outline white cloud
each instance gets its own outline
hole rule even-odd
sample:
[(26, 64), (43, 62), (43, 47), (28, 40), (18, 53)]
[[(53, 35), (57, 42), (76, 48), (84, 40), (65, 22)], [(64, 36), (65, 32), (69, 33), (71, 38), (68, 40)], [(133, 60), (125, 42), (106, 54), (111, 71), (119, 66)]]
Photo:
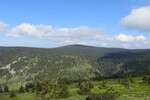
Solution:
[(127, 48), (150, 48), (149, 44), (150, 46), (150, 40), (143, 36), (144, 35), (133, 36), (124, 34), (120, 34), (118, 35), (114, 38), (115, 40), (115, 41), (108, 45), (112, 45), (116, 47), (117, 45), (117, 47), (121, 47), (122, 49), (122, 47)]
[(41, 25), (36, 26), (29, 24), (24, 23), (10, 30), (8, 34), (7, 35), (7, 36), (18, 37), (32, 37), (41, 38), (46, 37), (48, 33), (52, 31), (52, 27), (51, 26), (47, 26)]
[(138, 9), (133, 9), (129, 15), (123, 18), (120, 22), (121, 25), (126, 29), (131, 30), (129, 29), (134, 29), (139, 31), (141, 32), (145, 32), (150, 33), (150, 6), (145, 6), (147, 7), (136, 8)]
[(77, 42), (82, 39), (88, 39), (95, 40), (108, 41), (106, 40), (111, 39), (108, 35), (103, 29), (99, 28), (91, 28), (84, 26), (79, 27), (75, 28), (55, 28), (51, 26), (37, 25), (37, 26), (25, 23), (22, 24), (10, 30), (8, 34), (7, 35), (7, 36), (16, 37), (32, 37), (51, 40), (56, 40), (62, 42), (62, 41), (66, 43), (68, 43), (72, 41), (76, 41)]
[(24, 37), (30, 37), (34, 38), (43, 39), (51, 41), (56, 42), (61, 45), (76, 44), (81, 44), (88, 45), (110, 47), (129, 48), (146, 48), (150, 47), (150, 40), (149, 40), (145, 37), (143, 35), (139, 35), (135, 36), (123, 34), (119, 34), (116, 36), (110, 36), (106, 31), (101, 28), (90, 28), (85, 26), (81, 26), (76, 28), (56, 28), (50, 25), (47, 26), (43, 25), (35, 25), (24, 23), (22, 24), (17, 26), (11, 29), (10, 28), (8, 32), (6, 35), (11, 37), (15, 37), (19, 38)]
[(3, 32), (7, 26), (8, 25), (2, 22), (0, 22), (0, 32)]
[(147, 40), (146, 37), (145, 37), (141, 35), (135, 36), (135, 37), (130, 35), (120, 34), (115, 37), (118, 41), (123, 42), (132, 42), (139, 41), (143, 41)]

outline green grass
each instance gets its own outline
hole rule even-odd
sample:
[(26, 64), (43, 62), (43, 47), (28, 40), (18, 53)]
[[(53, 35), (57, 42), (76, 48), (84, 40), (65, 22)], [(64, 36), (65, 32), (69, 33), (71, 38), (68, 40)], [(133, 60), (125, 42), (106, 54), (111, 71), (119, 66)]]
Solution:
[(17, 97), (11, 98), (9, 98), (10, 93), (9, 92), (7, 93), (0, 93), (0, 100), (34, 100), (34, 93), (29, 92), (23, 93), (18, 93), (17, 94), (16, 93)]
[[(142, 81), (142, 77), (136, 77), (132, 79), (136, 82), (134, 83), (132, 83), (130, 89), (127, 89), (123, 86), (117, 83), (118, 79), (109, 79), (107, 80), (108, 82), (109, 87), (113, 87), (115, 90), (116, 91), (120, 93), (122, 95), (117, 99), (120, 100), (150, 100), (150, 85), (144, 85), (140, 84)], [(18, 93), (16, 90), (16, 93), (17, 97), (13, 98), (9, 98), (10, 93), (9, 92), (7, 93), (0, 93), (0, 100), (34, 100), (34, 93), (30, 92), (22, 93)], [(68, 85), (69, 91), (69, 96), (67, 98), (59, 99), (60, 100), (85, 100), (87, 96), (88, 95), (79, 95), (77, 92), (78, 88), (76, 87), (77, 85), (77, 83), (73, 83), (73, 84)], [(90, 93), (92, 94), (96, 94), (103, 93), (107, 91), (107, 89), (99, 89), (100, 81), (93, 81), (92, 83), (94, 84), (94, 88), (92, 89)], [(11, 84), (13, 85), (8, 84), (10, 85), (11, 89), (16, 89), (16, 87), (20, 87), (16, 85), (18, 84)]]

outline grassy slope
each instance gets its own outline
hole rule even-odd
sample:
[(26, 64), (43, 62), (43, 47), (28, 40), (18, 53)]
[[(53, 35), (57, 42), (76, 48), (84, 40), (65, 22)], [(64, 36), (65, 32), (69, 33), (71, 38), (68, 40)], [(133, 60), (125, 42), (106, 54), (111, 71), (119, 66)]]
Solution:
[[(117, 99), (120, 100), (150, 100), (150, 86), (146, 85), (140, 85), (139, 83), (143, 82), (141, 81), (142, 77), (138, 77), (133, 79), (137, 83), (133, 83), (131, 86), (131, 89), (130, 90), (123, 88), (125, 87), (117, 83), (118, 79), (109, 79), (108, 82), (109, 86), (111, 86), (117, 91), (121, 94), (120, 98)], [(0, 100), (34, 100), (33, 97), (34, 99), (34, 94), (30, 92), (26, 93), (17, 93), (17, 97), (12, 99), (9, 98), (9, 93), (1, 93), (0, 96)], [(69, 89), (70, 93), (68, 98), (60, 99), (58, 100), (86, 100), (84, 99), (88, 96), (86, 95), (78, 95), (76, 91), (79, 89), (77, 88), (76, 87), (77, 83), (72, 83), (74, 84), (69, 85)], [(94, 87), (91, 91), (91, 93), (101, 93), (106, 92), (106, 89), (101, 89), (101, 90), (97, 87), (99, 87), (99, 83), (101, 82), (97, 81), (93, 81)]]

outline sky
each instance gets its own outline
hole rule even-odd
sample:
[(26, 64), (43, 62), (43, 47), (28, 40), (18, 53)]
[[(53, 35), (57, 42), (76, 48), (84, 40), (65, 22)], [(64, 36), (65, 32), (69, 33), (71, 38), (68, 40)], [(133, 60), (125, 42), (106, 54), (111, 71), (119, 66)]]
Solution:
[(67, 45), (78, 44), (94, 46), (101, 47), (126, 48), (131, 49), (146, 49), (144, 48), (150, 49), (150, 0), (0, 0), (0, 46), (21, 46), (32, 47), (49, 48), (53, 48)]

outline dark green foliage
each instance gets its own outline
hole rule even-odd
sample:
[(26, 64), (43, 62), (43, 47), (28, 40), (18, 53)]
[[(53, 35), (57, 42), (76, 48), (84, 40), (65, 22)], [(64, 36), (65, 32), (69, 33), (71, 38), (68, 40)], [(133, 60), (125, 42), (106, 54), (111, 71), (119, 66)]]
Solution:
[(120, 79), (118, 79), (118, 83), (121, 84), (122, 82), (122, 80)]
[(106, 91), (109, 92), (114, 92), (115, 91), (113, 87), (111, 87)]
[(93, 85), (90, 81), (86, 81), (82, 84), (81, 85), (79, 88), (78, 93), (79, 94), (83, 95), (84, 94), (88, 94), (93, 87), (95, 87)]
[(37, 81), (36, 88), (38, 91), (42, 91), (42, 84), (38, 82)]
[(29, 87), (26, 83), (25, 87), (25, 91), (28, 92), (29, 91)]
[(99, 89), (107, 89), (109, 87), (106, 80), (103, 80), (101, 84), (100, 85)]
[(36, 88), (35, 91), (35, 95), (36, 93), (35, 99), (37, 100), (41, 99), (42, 100), (48, 100), (54, 98), (63, 97), (67, 97), (69, 92), (68, 89), (67, 85), (64, 83), (60, 84), (59, 82), (59, 85), (56, 81), (56, 83), (52, 80), (47, 78), (43, 80), (41, 84), (38, 83)]
[(36, 87), (38, 86), (32, 83), (26, 83), (25, 88), (26, 93), (27, 92), (32, 90), (33, 93), (35, 88)]
[(81, 87), (82, 81), (80, 78), (78, 81), (77, 87), (80, 88)]
[(17, 97), (14, 91), (11, 91), (9, 98), (10, 96), (10, 98)]
[(150, 84), (150, 76), (146, 76), (146, 74), (143, 78), (143, 84)]
[(21, 87), (20, 87), (18, 92), (22, 93), (26, 91), (25, 90), (23, 86), (21, 84)]
[(9, 88), (6, 84), (4, 87), (4, 92), (9, 92)]
[[(90, 46), (76, 45), (69, 45), (71, 46), (66, 46), (58, 48), (50, 49), (35, 48), (17, 47), (0, 47), (0, 68), (3, 67), (10, 66), (10, 70), (14, 70), (16, 74), (15, 73), (14, 77), (21, 76), (24, 78), (26, 75), (25, 80), (26, 82), (32, 80), (42, 80), (46, 75), (47, 74), (51, 76), (52, 78), (56, 78), (58, 79), (63, 76), (63, 78), (67, 79), (71, 75), (66, 74), (66, 72), (74, 67), (76, 68), (76, 67), (80, 68), (78, 61), (79, 63), (80, 61), (80, 65), (86, 65), (91, 66), (90, 70), (87, 71), (96, 75), (95, 80), (101, 80), (99, 76), (109, 77), (115, 74), (116, 75), (122, 75), (132, 73), (138, 73), (149, 72), (150, 70), (150, 50), (129, 50), (125, 49), (109, 48), (94, 47)], [(8, 81), (13, 78), (13, 76), (9, 71), (7, 68), (5, 69), (0, 69), (0, 77), (7, 81)], [(31, 75), (35, 75), (32, 78)], [(75, 78), (74, 80), (72, 79), (71, 81), (75, 81)], [(73, 75), (79, 77), (77, 75)], [(86, 74), (90, 76), (92, 75)], [(86, 75), (82, 75), (80, 76), (84, 76)], [(78, 80), (77, 77), (76, 80)], [(24, 73), (25, 75), (22, 74)]]
[(62, 97), (67, 97), (69, 93), (68, 88), (66, 84), (61, 84), (57, 85), (59, 86), (58, 90), (59, 88), (58, 95)]
[(131, 78), (129, 78), (129, 79), (131, 83), (135, 83), (135, 81)]
[(117, 99), (119, 96), (120, 95), (116, 92), (105, 92), (107, 93), (95, 94), (90, 95), (85, 99), (88, 100), (117, 100)]
[(96, 81), (101, 81), (105, 79), (105, 77), (101, 76), (100, 73), (95, 73), (95, 77), (92, 79)]
[(3, 91), (2, 87), (1, 89), (0, 87), (0, 93), (4, 92)]
[(150, 86), (150, 78), (149, 76), (148, 83)]
[(127, 88), (128, 89), (130, 89), (131, 81), (129, 78), (124, 78), (121, 83), (121, 84)]
[(37, 84), (34, 90), (35, 92), (35, 100), (47, 100), (47, 99), (46, 95), (51, 92), (52, 85), (52, 81), (50, 79), (47, 79), (43, 80), (41, 84), (38, 82), (37, 83)]
[(67, 85), (72, 83), (71, 79), (67, 78), (65, 79), (58, 79), (58, 84), (67, 84)]

